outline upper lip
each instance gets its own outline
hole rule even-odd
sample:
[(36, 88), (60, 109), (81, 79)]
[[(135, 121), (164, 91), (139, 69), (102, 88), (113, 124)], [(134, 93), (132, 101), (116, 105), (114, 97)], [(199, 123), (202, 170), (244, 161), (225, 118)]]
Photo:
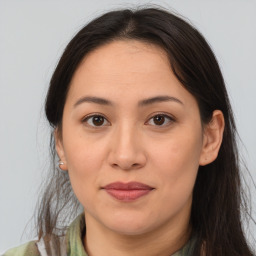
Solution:
[(115, 183), (111, 183), (103, 187), (105, 189), (123, 190), (151, 190), (154, 189), (150, 186), (139, 182), (130, 182), (126, 183), (120, 182), (113, 182)]

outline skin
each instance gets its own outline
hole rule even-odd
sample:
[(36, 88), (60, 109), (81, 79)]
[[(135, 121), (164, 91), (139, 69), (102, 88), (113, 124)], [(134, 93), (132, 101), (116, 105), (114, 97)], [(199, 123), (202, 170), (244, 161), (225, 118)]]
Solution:
[[(93, 51), (87, 55), (74, 74), (65, 104), (63, 115), (62, 130), (56, 129), (55, 135), (57, 152), (60, 158), (64, 163), (61, 168), (68, 171), (74, 192), (78, 199), (84, 207), (86, 223), (86, 234), (84, 241), (86, 251), (92, 256), (111, 255), (171, 255), (181, 248), (189, 238), (191, 229), (189, 222), (192, 200), (192, 193), (199, 165), (205, 165), (215, 160), (221, 144), (224, 125), (224, 119), (220, 110), (213, 111), (212, 121), (206, 125), (202, 125), (196, 100), (180, 83), (172, 72), (167, 58), (163, 50), (156, 46), (133, 40), (112, 42)], [(102, 187), (110, 183), (119, 181), (124, 182), (136, 181), (146, 184), (154, 188), (150, 193), (131, 202), (120, 201), (110, 196)], [(176, 97), (176, 101), (157, 102), (142, 106), (138, 106), (139, 101), (156, 96), (165, 96)], [(91, 96), (103, 98), (111, 101), (113, 105), (103, 105), (90, 102), (77, 102), (84, 96)], [(90, 114), (99, 115), (105, 117), (98, 127), (93, 118), (85, 119)], [(160, 124), (153, 117), (165, 114), (169, 116), (160, 117)]]

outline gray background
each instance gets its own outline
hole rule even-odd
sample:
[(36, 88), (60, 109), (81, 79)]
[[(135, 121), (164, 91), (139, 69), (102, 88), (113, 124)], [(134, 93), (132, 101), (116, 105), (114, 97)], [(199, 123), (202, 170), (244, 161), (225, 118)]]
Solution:
[[(110, 9), (144, 3), (156, 3), (168, 8), (172, 8), (191, 20), (194, 25), (201, 31), (212, 47), (219, 61), (226, 82), (233, 107), (240, 136), (243, 142), (240, 146), (241, 152), (255, 181), (256, 179), (255, 169), (256, 165), (256, 137), (255, 133), (256, 121), (255, 115), (256, 107), (255, 97), (256, 93), (255, 79), (256, 67), (256, 1), (248, 0), (213, 1), (208, 0), (147, 1), (123, 1), (113, 0), (91, 1), (87, 0), (81, 1), (59, 1), (55, 0), (37, 1), (26, 1), (0, 0), (0, 146), (0, 253), (11, 247), (16, 246), (34, 238), (32, 232), (33, 222), (29, 222), (33, 214), (40, 183), (48, 166), (49, 127), (44, 117), (43, 108), (44, 99), (52, 72), (65, 46), (72, 37), (86, 22)], [(252, 185), (252, 181), (247, 179), (254, 199), (256, 192)], [(252, 224), (252, 235), (256, 238), (256, 229)], [(255, 200), (252, 213), (255, 218)]]

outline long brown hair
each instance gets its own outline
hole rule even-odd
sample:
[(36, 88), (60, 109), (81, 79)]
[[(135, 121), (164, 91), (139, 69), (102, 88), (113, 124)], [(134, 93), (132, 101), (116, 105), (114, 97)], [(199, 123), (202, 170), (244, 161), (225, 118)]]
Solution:
[[(222, 74), (213, 52), (204, 38), (193, 26), (177, 15), (161, 8), (140, 8), (135, 10), (126, 9), (109, 12), (93, 20), (79, 31), (67, 46), (56, 68), (51, 80), (45, 104), (45, 110), (47, 118), (53, 130), (57, 127), (61, 128), (63, 109), (73, 74), (85, 56), (94, 49), (115, 40), (128, 40), (133, 39), (158, 45), (167, 53), (173, 72), (185, 88), (196, 98), (200, 111), (202, 123), (206, 124), (210, 121), (213, 111), (217, 109), (222, 110), (225, 120), (225, 127), (222, 144), (217, 159), (212, 163), (206, 166), (200, 166), (194, 189), (191, 216), (192, 234), (196, 239), (196, 244), (194, 249), (193, 256), (199, 256), (203, 244), (205, 256), (254, 256), (245, 238), (241, 221), (242, 211), (248, 213), (245, 200), (242, 193), (238, 151), (237, 146), (237, 132), (231, 107)], [(69, 178), (67, 173), (55, 169), (56, 160), (55, 143), (52, 135), (51, 144), (53, 167), (43, 194), (39, 201), (37, 220), (38, 238), (44, 237), (47, 243), (50, 238), (55, 239), (53, 244), (57, 252), (59, 248), (57, 237), (65, 233), (65, 226), (61, 226), (61, 223), (67, 222), (77, 215), (81, 206), (73, 193)]]

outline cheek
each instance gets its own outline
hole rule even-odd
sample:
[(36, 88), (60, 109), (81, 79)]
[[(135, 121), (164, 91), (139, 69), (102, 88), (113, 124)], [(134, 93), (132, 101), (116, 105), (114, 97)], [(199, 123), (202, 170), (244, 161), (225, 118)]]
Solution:
[(81, 136), (77, 132), (77, 136), (66, 136), (63, 142), (64, 144), (66, 160), (68, 165), (69, 176), (73, 190), (78, 199), (84, 206), (86, 201), (87, 202), (91, 200), (95, 189), (99, 186), (98, 177), (101, 177), (100, 173), (102, 169), (101, 167), (104, 161), (104, 146), (100, 142), (94, 141), (94, 143), (91, 143), (89, 137), (88, 139)]
[(201, 147), (202, 143), (201, 139), (201, 135), (188, 130), (186, 133), (182, 132), (181, 134), (176, 133), (174, 138), (171, 138), (165, 142), (159, 147), (154, 149), (152, 152), (152, 156), (154, 168), (159, 171), (155, 173), (159, 175), (158, 176), (159, 182), (164, 190), (165, 195), (167, 195), (175, 200), (175, 198), (184, 200), (191, 195), (194, 185), (199, 165), (199, 160), (201, 152)]
[(202, 141), (200, 135), (190, 132), (183, 133), (183, 132), (179, 134), (176, 133), (173, 137), (171, 136), (160, 144), (153, 143), (151, 147), (152, 148), (151, 153), (152, 157), (150, 158), (154, 159), (155, 165), (166, 167), (181, 172), (185, 171), (187, 170), (181, 167), (186, 166), (192, 168), (199, 165), (199, 160), (201, 152), (202, 146)]
[(63, 142), (65, 150), (65, 154), (68, 165), (68, 169), (72, 172), (81, 172), (81, 174), (94, 173), (97, 167), (101, 165), (103, 160), (102, 157), (103, 151), (104, 149), (103, 140), (94, 136), (87, 136), (82, 126), (77, 128), (75, 125), (70, 127), (66, 125), (67, 129), (63, 131), (63, 136), (64, 140)]

